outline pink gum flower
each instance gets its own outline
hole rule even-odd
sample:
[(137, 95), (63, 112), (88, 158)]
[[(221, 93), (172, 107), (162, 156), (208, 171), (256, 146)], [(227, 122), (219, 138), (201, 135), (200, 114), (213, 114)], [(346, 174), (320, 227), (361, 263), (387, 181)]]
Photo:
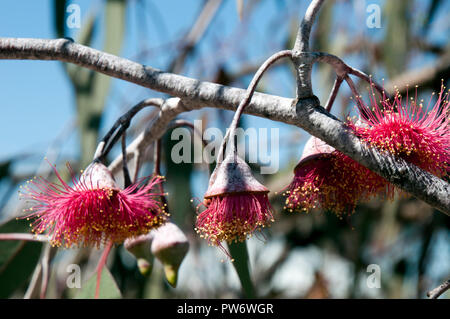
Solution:
[(444, 87), (442, 86), (436, 102), (431, 108), (431, 98), (428, 107), (424, 108), (422, 101), (417, 102), (417, 91), (415, 98), (406, 98), (406, 102), (402, 101), (402, 97), (397, 93), (393, 101), (383, 100), (379, 105), (373, 98), (369, 107), (364, 105), (365, 109), (361, 115), (361, 120), (365, 125), (359, 128), (350, 122), (348, 124), (367, 145), (386, 151), (393, 155), (401, 158), (439, 177), (447, 175), (450, 170), (450, 111), (448, 93), (444, 94)]
[(353, 213), (358, 202), (368, 200), (379, 192), (379, 189), (384, 187), (384, 183), (383, 179), (363, 166), (353, 160), (344, 154), (336, 150), (319, 139), (315, 137), (311, 137), (306, 144), (301, 159), (294, 170), (294, 177), (285, 194), (287, 197), (284, 208), (291, 212), (298, 211), (308, 211), (315, 208), (320, 208), (324, 210), (330, 210), (334, 212), (339, 216)]
[(197, 220), (196, 231), (212, 245), (221, 246), (222, 240), (228, 243), (244, 241), (249, 237), (257, 230), (270, 224), (273, 220), (272, 209), (267, 195), (269, 190), (261, 184), (253, 177), (250, 167), (240, 157), (235, 154), (229, 154), (216, 168), (211, 177), (209, 186), (204, 198), (204, 203), (207, 208), (197, 216)]
[(129, 237), (136, 236), (147, 233), (152, 229), (161, 225), (165, 220), (165, 214), (161, 204), (155, 199), (161, 194), (155, 194), (151, 192), (154, 187), (163, 180), (158, 176), (147, 182), (143, 179), (123, 190), (118, 187), (110, 171), (103, 164), (95, 162), (87, 167), (78, 181), (71, 170), (73, 186), (69, 186), (61, 177), (54, 166), (52, 167), (60, 183), (53, 183), (41, 177), (28, 181), (24, 188), (26, 192), (20, 193), (21, 197), (38, 203), (28, 210), (33, 211), (25, 218), (36, 218), (31, 225), (33, 232), (39, 234), (46, 231), (52, 244), (59, 247), (84, 246), (99, 246), (107, 242), (120, 243)]

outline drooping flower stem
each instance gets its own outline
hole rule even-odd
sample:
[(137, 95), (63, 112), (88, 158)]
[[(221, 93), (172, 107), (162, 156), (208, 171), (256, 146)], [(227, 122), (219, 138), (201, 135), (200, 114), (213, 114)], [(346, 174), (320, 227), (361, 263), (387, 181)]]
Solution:
[(126, 157), (126, 132), (124, 132), (122, 136), (121, 142), (122, 158), (123, 159), (122, 162), (124, 178), (124, 188), (126, 188), (130, 186), (132, 184), (128, 168)]
[(93, 161), (96, 162), (103, 163), (106, 157), (118, 140), (121, 137), (122, 161), (122, 166), (124, 177), (124, 188), (126, 188), (132, 184), (127, 164), (126, 155), (126, 131), (129, 126), (132, 119), (138, 112), (148, 106), (154, 106), (161, 107), (164, 101), (161, 99), (154, 98), (152, 99), (147, 99), (140, 102), (120, 117), (116, 121), (109, 131), (108, 131), (99, 144), (95, 152)]
[[(229, 128), (226, 133), (221, 145), (217, 159), (218, 162), (221, 162), (224, 151), (225, 146), (229, 138), (234, 138), (235, 132), (240, 118), (242, 114), (244, 109), (250, 102), (259, 81), (266, 70), (278, 60), (285, 57), (292, 57), (292, 50), (285, 50), (284, 51), (280, 51), (274, 54), (265, 61), (259, 68), (255, 74), (250, 84), (247, 89), (246, 94), (244, 98), (240, 103), (235, 113), (232, 121)], [(237, 147), (233, 141), (232, 145), (232, 151), (235, 152)]]
[(338, 77), (340, 76), (336, 77), (335, 81), (333, 85), (332, 92), (331, 90), (330, 95), (326, 103), (326, 105), (325, 109), (329, 112), (330, 112), (333, 104), (337, 96), (337, 94), (342, 83), (344, 79), (343, 77)]
[(97, 278), (95, 295), (94, 299), (98, 299), (102, 272), (105, 265), (113, 244), (110, 240), (106, 246), (102, 254), (98, 264), (97, 267)]
[(153, 174), (156, 175), (161, 175), (161, 170), (160, 166), (161, 160), (161, 139), (159, 139), (154, 142), (154, 163)]
[(246, 242), (236, 242), (228, 245), (230, 254), (233, 259), (233, 265), (236, 271), (242, 286), (242, 291), (245, 298), (255, 298), (256, 296), (255, 288), (251, 278), (250, 266), (249, 262), (247, 246)]
[(132, 119), (136, 114), (144, 108), (148, 106), (152, 106), (161, 107), (164, 101), (162, 99), (154, 98), (146, 99), (140, 102), (120, 117), (106, 134), (100, 143), (95, 153), (94, 158), (98, 160), (103, 161), (110, 151), (115, 144), (129, 126)]

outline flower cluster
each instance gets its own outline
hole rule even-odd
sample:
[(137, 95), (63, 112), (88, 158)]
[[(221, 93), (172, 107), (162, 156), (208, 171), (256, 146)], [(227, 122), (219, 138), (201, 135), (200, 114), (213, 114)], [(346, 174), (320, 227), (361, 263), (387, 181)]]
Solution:
[[(415, 99), (408, 99), (404, 104), (400, 95), (396, 94), (393, 100), (383, 99), (379, 105), (373, 98), (370, 106), (366, 106), (362, 100), (358, 99), (359, 120), (355, 123), (349, 118), (346, 123), (349, 130), (360, 138), (366, 145), (403, 159), (439, 177), (447, 175), (450, 170), (450, 123), (449, 117), (450, 111), (448, 94), (444, 94), (443, 86), (436, 102), (432, 107), (425, 108), (422, 102), (417, 103), (417, 93)], [(291, 212), (296, 211), (307, 211), (313, 208), (319, 207), (325, 210), (330, 210), (340, 215), (353, 212), (358, 202), (366, 201), (375, 196), (381, 195), (391, 199), (394, 195), (395, 187), (383, 178), (313, 136), (306, 145), (302, 158), (294, 170), (295, 176), (285, 193), (287, 196), (285, 209)]]
[(309, 154), (308, 156), (303, 156), (301, 160), (294, 170), (294, 178), (285, 193), (287, 196), (285, 207), (289, 212), (300, 211), (309, 211), (310, 209), (319, 208), (332, 211), (338, 215), (349, 214), (353, 213), (359, 200), (368, 200), (376, 194), (385, 184), (379, 176), (342, 153), (333, 149), (320, 140), (315, 137), (311, 137), (305, 147), (304, 155)]
[(197, 220), (196, 231), (212, 245), (221, 246), (222, 241), (229, 243), (243, 241), (249, 237), (258, 229), (268, 226), (274, 221), (271, 207), (267, 194), (269, 190), (261, 184), (253, 177), (250, 167), (240, 157), (235, 154), (231, 154), (225, 158), (223, 162), (218, 165), (212, 175), (209, 187), (205, 195), (204, 204), (207, 208), (197, 216)]
[(53, 245), (66, 247), (77, 246), (99, 246), (107, 242), (120, 243), (129, 237), (147, 233), (153, 228), (160, 226), (165, 220), (165, 214), (163, 206), (154, 198), (159, 195), (151, 192), (154, 187), (162, 181), (161, 177), (155, 177), (150, 180), (144, 179), (123, 190), (118, 187), (109, 170), (101, 163), (92, 163), (77, 180), (71, 170), (73, 186), (68, 185), (53, 166), (54, 171), (60, 183), (54, 183), (42, 178), (36, 178), (28, 182), (25, 188), (26, 192), (21, 193), (21, 197), (32, 200), (38, 204), (29, 209), (33, 212), (25, 217), (29, 218), (35, 217), (32, 227), (33, 231), (38, 234), (48, 232), (49, 238)]
[(445, 176), (450, 171), (450, 110), (448, 98), (448, 94), (443, 95), (445, 87), (442, 87), (435, 104), (430, 109), (430, 104), (426, 107), (415, 99), (407, 99), (404, 104), (400, 95), (396, 94), (393, 101), (382, 100), (380, 104), (372, 103), (370, 112), (361, 113), (361, 121), (366, 125), (362, 126), (355, 126), (352, 122), (348, 123), (362, 140), (370, 146), (386, 151), (411, 163), (439, 177)]

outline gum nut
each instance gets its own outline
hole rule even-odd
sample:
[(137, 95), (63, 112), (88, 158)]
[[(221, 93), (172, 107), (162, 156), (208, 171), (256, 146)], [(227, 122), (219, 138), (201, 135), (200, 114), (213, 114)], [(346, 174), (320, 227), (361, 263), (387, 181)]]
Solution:
[(151, 252), (151, 245), (153, 238), (152, 232), (147, 234), (138, 236), (137, 237), (127, 238), (124, 243), (124, 246), (137, 260), (138, 269), (143, 276), (150, 276), (153, 267), (154, 256)]
[(189, 243), (185, 235), (178, 226), (171, 222), (168, 222), (152, 232), (154, 237), (151, 246), (151, 252), (160, 260), (164, 267), (165, 275), (167, 280), (172, 287), (176, 287), (178, 275), (178, 270), (189, 248)]

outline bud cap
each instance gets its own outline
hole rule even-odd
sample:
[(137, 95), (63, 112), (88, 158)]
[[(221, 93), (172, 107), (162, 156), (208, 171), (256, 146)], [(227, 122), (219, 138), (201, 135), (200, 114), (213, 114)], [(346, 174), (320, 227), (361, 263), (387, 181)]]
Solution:
[(246, 192), (255, 193), (268, 193), (269, 191), (267, 188), (255, 179), (248, 164), (236, 154), (231, 153), (225, 157), (223, 162), (217, 165), (212, 175), (208, 189), (204, 196), (206, 198), (232, 193), (242, 193)]
[(115, 181), (115, 180), (112, 174), (108, 168), (103, 164), (99, 162), (92, 162), (83, 172), (79, 180), (78, 186), (82, 185), (91, 189), (108, 189), (121, 190)]

